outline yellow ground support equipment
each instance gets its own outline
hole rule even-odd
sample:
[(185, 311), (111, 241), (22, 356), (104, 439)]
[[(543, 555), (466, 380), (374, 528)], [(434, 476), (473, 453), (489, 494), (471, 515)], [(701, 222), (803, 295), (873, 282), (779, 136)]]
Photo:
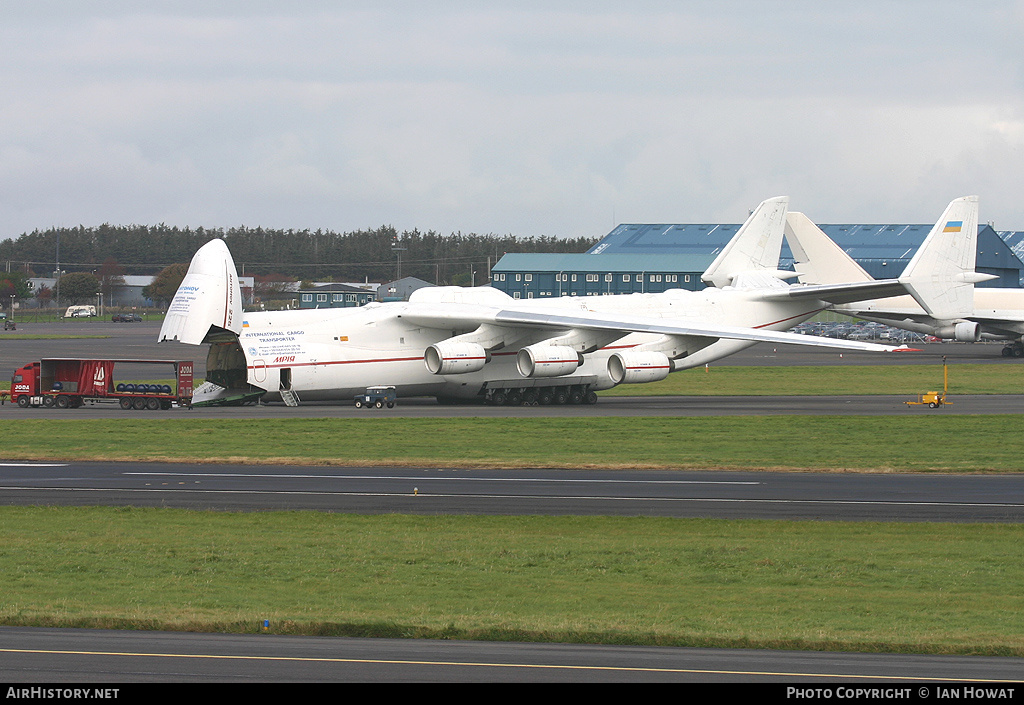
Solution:
[(953, 403), (948, 400), (947, 396), (948, 388), (948, 367), (946, 363), (946, 357), (943, 355), (943, 370), (944, 384), (942, 392), (934, 391), (930, 391), (920, 395), (916, 401), (906, 401), (906, 405), (927, 405), (931, 408), (937, 408), (946, 405), (950, 405)]

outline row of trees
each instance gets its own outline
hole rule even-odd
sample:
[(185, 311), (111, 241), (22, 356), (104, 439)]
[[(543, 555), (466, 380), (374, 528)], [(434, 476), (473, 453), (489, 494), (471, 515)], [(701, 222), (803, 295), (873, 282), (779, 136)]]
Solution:
[(563, 239), (549, 236), (518, 238), (514, 235), (442, 234), (415, 230), (400, 233), (390, 226), (344, 233), (320, 230), (277, 230), (260, 228), (196, 229), (165, 226), (114, 226), (106, 224), (98, 227), (56, 228), (34, 231), (0, 243), (0, 263), (8, 262), (21, 271), (50, 274), (58, 262), (62, 269), (94, 272), (102, 283), (112, 281), (98, 270), (110, 265), (122, 274), (156, 274), (169, 265), (188, 261), (199, 247), (215, 237), (224, 238), (242, 275), (267, 276), (274, 275), (298, 280), (385, 281), (396, 277), (400, 257), (402, 276), (413, 276), (441, 284), (459, 283), (470, 276), (471, 267), (482, 270), (488, 262), (495, 263), (505, 252), (583, 252), (596, 242), (593, 238)]

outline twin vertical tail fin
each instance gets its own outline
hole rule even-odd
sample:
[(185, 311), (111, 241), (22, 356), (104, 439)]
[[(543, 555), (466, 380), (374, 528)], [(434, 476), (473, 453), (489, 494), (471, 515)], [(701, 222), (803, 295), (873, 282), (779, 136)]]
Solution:
[(803, 213), (791, 212), (787, 215), (785, 233), (786, 239), (794, 258), (795, 268), (799, 275), (799, 281), (804, 284), (825, 285), (871, 281), (872, 277)]
[(235, 265), (224, 240), (214, 239), (200, 248), (193, 257), (190, 266), (169, 307), (159, 334), (158, 341), (172, 340), (195, 345), (235, 337), (242, 329), (242, 313), (241, 294)]
[(762, 202), (749, 217), (702, 276), (702, 281), (711, 286), (719, 288), (731, 285), (741, 273), (754, 271), (767, 271), (774, 274), (778, 272), (782, 241), (789, 201), (788, 197), (780, 196)]

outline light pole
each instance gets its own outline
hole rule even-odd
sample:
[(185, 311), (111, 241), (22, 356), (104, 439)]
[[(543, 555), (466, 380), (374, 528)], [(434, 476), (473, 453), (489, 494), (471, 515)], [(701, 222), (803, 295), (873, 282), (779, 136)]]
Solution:
[(392, 251), (396, 253), (397, 257), (397, 264), (396, 281), (401, 280), (401, 252), (408, 248), (402, 246), (396, 234), (393, 240), (391, 247)]

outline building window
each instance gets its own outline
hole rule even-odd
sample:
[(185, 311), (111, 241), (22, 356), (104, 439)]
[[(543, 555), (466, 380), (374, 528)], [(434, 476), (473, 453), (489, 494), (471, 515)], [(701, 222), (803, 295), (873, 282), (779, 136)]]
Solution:
[(525, 281), (530, 282), (532, 281), (533, 277), (532, 273), (528, 273), (524, 275), (525, 277)]
[(690, 281), (690, 275), (684, 275), (684, 281), (685, 283), (689, 283)]
[(622, 280), (625, 284), (630, 282), (630, 274), (626, 274), (622, 276)]
[(521, 281), (521, 274), (516, 273), (516, 281)]
[(605, 282), (609, 282), (609, 283), (613, 281), (613, 276), (610, 272), (605, 275)]
[(303, 302), (312, 302), (312, 294), (303, 294), (302, 293), (301, 298)]
[(317, 302), (326, 302), (327, 300), (327, 294), (317, 294)]

